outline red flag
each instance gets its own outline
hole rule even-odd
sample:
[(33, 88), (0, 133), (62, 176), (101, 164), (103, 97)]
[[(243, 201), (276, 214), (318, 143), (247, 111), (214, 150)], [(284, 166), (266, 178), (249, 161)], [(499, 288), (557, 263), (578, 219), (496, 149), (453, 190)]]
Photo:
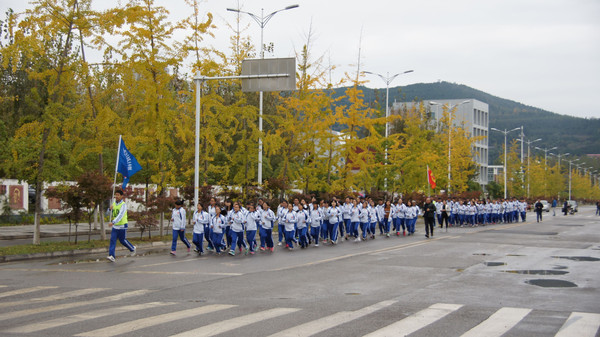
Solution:
[(428, 181), (432, 189), (435, 189), (436, 185), (436, 180), (432, 172), (427, 165), (427, 169)]

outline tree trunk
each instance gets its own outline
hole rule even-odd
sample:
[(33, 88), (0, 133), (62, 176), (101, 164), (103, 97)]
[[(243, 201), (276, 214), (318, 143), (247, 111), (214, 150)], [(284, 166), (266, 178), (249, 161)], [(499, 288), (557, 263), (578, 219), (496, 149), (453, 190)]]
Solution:
[(99, 211), (100, 225), (101, 238), (102, 240), (106, 240), (107, 239), (106, 234), (106, 229), (104, 221), (104, 212), (100, 211), (101, 204), (97, 206)]

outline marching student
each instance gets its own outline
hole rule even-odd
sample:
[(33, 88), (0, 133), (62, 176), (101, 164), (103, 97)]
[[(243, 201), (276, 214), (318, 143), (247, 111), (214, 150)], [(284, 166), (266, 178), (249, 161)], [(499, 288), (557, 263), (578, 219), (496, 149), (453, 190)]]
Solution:
[[(340, 236), (343, 236), (347, 240), (354, 234), (352, 220), (352, 209), (354, 206), (353, 198), (352, 200), (348, 197), (346, 197), (345, 202), (342, 206), (341, 204), (342, 217), (340, 221), (343, 221), (343, 225), (340, 224)], [(345, 229), (346, 234), (344, 236), (342, 228)]]
[(226, 226), (224, 231), (224, 235), (226, 242), (227, 248), (231, 247), (232, 243), (231, 226), (231, 215), (233, 211), (232, 207), (232, 203), (231, 200), (226, 200), (223, 207), (221, 207), (221, 213), (226, 219)]
[(263, 251), (266, 249), (268, 251), (273, 252), (274, 246), (272, 235), (272, 231), (274, 223), (277, 218), (272, 210), (271, 210), (268, 202), (264, 201), (262, 206), (263, 208), (261, 223), (260, 234), (261, 245), (260, 250)]
[(215, 216), (211, 218), (210, 222), (211, 236), (211, 240), (217, 254), (221, 256), (221, 251), (225, 249), (226, 247), (223, 240), (224, 231), (227, 225), (227, 221), (226, 217), (222, 213), (222, 211), (219, 205), (215, 205)]
[(287, 214), (288, 208), (288, 204), (286, 200), (282, 200), (277, 210), (278, 226), (278, 246), (281, 246), (284, 239), (285, 233), (284, 220), (286, 212)]
[(379, 205), (375, 206), (377, 218), (378, 227), (380, 232), (380, 236), (383, 236), (385, 232), (385, 220), (384, 222), (385, 214), (385, 205), (382, 199), (378, 199), (378, 204)]
[(369, 219), (369, 213), (368, 206), (366, 200), (363, 200), (361, 204), (360, 203), (361, 206), (359, 210), (359, 216), (360, 226), (362, 234), (362, 240), (366, 240), (367, 234), (369, 231), (370, 226)]
[(441, 227), (439, 228), (443, 228), (442, 219), (442, 210), (441, 212), (443, 202), (441, 198), (442, 197), (438, 197), (438, 201), (437, 202), (433, 201), (433, 203), (436, 208), (436, 216), (438, 223), (438, 225)]
[(109, 254), (107, 258), (110, 262), (115, 262), (115, 256), (116, 242), (117, 240), (130, 251), (133, 257), (136, 253), (136, 247), (129, 242), (126, 237), (126, 233), (128, 226), (127, 209), (127, 205), (124, 201), (124, 192), (120, 189), (116, 189), (114, 196), (115, 200), (108, 210), (112, 212), (113, 219), (108, 225), (110, 228), (112, 225), (109, 247)]
[(524, 221), (525, 223), (526, 219), (527, 203), (525, 199), (523, 199), (519, 204), (519, 210), (521, 217), (523, 223)]
[(240, 204), (236, 201), (233, 206), (233, 209), (230, 215), (230, 233), (232, 238), (232, 242), (229, 249), (229, 255), (235, 256), (235, 249), (236, 245), (237, 245), (241, 254), (242, 250), (242, 247), (246, 247), (243, 236), (245, 220), (244, 212), (242, 212)]
[(210, 217), (209, 213), (205, 212), (201, 204), (198, 204), (197, 209), (193, 215), (193, 239), (192, 241), (195, 246), (194, 251), (201, 255), (203, 254), (203, 240), (205, 232), (209, 231), (210, 221)]
[(247, 211), (245, 219), (246, 228), (246, 240), (248, 244), (248, 249), (247, 247), (246, 253), (250, 252), (251, 256), (255, 254), (256, 242), (256, 234), (260, 220), (260, 211), (256, 210), (254, 204), (248, 204)]
[(172, 226), (172, 243), (170, 255), (176, 256), (176, 249), (178, 238), (182, 241), (187, 248), (187, 251), (190, 253), (191, 245), (185, 235), (186, 219), (186, 211), (182, 208), (183, 202), (182, 200), (177, 200), (175, 203), (175, 207), (172, 212), (172, 218), (171, 216)]
[(329, 240), (331, 244), (335, 245), (337, 242), (337, 232), (340, 219), (341, 219), (342, 213), (338, 205), (336, 200), (333, 200), (330, 207), (329, 207), (327, 215), (329, 220), (328, 231)]
[[(212, 236), (210, 228), (210, 220), (209, 223), (205, 226), (204, 231), (204, 238), (206, 239), (207, 243), (207, 250), (211, 252), (214, 248), (214, 246), (212, 242)], [(217, 205), (217, 201), (215, 197), (211, 197), (209, 202), (209, 206), (207, 208), (209, 216), (209, 220), (213, 218), (216, 214), (215, 206)]]
[(442, 229), (445, 221), (446, 227), (446, 229), (448, 229), (449, 217), (449, 210), (450, 208), (448, 204), (447, 200), (444, 200), (440, 206), (441, 210), (441, 214), (442, 220), (440, 227)]
[(308, 241), (307, 232), (308, 228), (307, 228), (311, 221), (311, 218), (308, 209), (305, 209), (303, 206), (296, 211), (297, 230), (298, 240), (299, 245), (303, 249), (308, 247)]
[(310, 235), (314, 241), (315, 247), (319, 247), (319, 234), (321, 230), (322, 224), (322, 212), (317, 201), (313, 197), (312, 209), (310, 212), (311, 218)]
[(319, 209), (320, 214), (322, 219), (321, 224), (321, 237), (323, 241), (323, 243), (327, 243), (328, 235), (328, 230), (329, 222), (327, 214), (328, 212), (328, 207), (327, 203), (323, 200), (321, 200), (321, 203)]
[(284, 218), (284, 222), (285, 236), (286, 246), (289, 250), (293, 250), (293, 243), (295, 240), (294, 236), (295, 234), (295, 228), (297, 221), (296, 212), (294, 212), (294, 204), (288, 204), (287, 212), (285, 214)]
[(346, 238), (348, 238), (348, 236), (353, 236), (355, 242), (360, 241), (359, 236), (358, 228), (360, 223), (360, 212), (356, 199), (352, 199), (351, 201), (352, 205), (350, 209), (349, 208), (350, 220), (351, 226), (350, 224), (349, 231), (347, 227), (347, 233)]
[(403, 236), (406, 236), (406, 231), (408, 227), (406, 212), (408, 207), (404, 204), (402, 199), (401, 198), (397, 201), (395, 216), (396, 214), (398, 225), (398, 230), (397, 234), (399, 237), (399, 231), (401, 227), (402, 229)]
[(388, 200), (385, 202), (384, 211), (384, 218), (383, 216), (384, 224), (384, 232), (385, 234), (389, 239), (390, 235), (391, 224), (390, 222), (392, 207), (391, 202), (392, 201)]
[(377, 207), (372, 199), (369, 200), (369, 205), (368, 209), (369, 213), (370, 226), (369, 227), (372, 239), (375, 239), (376, 230), (379, 216), (378, 218), (378, 211)]

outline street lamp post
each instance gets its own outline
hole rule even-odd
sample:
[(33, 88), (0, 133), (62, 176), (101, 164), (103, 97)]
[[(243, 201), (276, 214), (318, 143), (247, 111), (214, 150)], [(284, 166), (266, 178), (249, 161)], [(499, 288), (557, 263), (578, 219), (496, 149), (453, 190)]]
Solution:
[[(467, 103), (472, 100), (466, 100), (457, 104), (453, 105), (448, 104), (448, 161), (448, 175), (447, 190), (446, 194), (449, 196), (450, 195), (451, 179), (451, 132), (453, 124), (452, 119), (453, 110), (459, 106)], [(428, 104), (438, 106), (442, 105), (441, 103), (430, 101)]]
[[(273, 12), (265, 16), (264, 13), (264, 9), (261, 9), (261, 14), (259, 16), (255, 14), (237, 9), (227, 8), (227, 12), (228, 11), (246, 14), (248, 15), (257, 22), (261, 29), (260, 56), (261, 59), (264, 59), (264, 51), (263, 40), (264, 28), (274, 15), (279, 12), (296, 8), (300, 7), (298, 4), (294, 4)], [(259, 91), (259, 132), (260, 132), (258, 148), (258, 159), (257, 180), (259, 185), (263, 184), (262, 183), (262, 173), (263, 149), (262, 142), (263, 120), (262, 116), (263, 114), (263, 91)]]
[(507, 197), (507, 134), (513, 131), (519, 130), (522, 128), (518, 127), (511, 130), (501, 130), (494, 128), (490, 128), (491, 130), (500, 132), (504, 134), (504, 185), (504, 199), (508, 198)]
[(578, 158), (573, 160), (568, 161), (569, 163), (569, 196), (568, 200), (572, 200), (571, 198), (572, 178), (572, 163), (577, 161), (580, 159)]
[(561, 158), (565, 156), (570, 155), (570, 153), (559, 154), (549, 153), (550, 155), (555, 156), (558, 158), (558, 170), (560, 174), (560, 168)]
[[(413, 72), (413, 70), (409, 70), (389, 76), (389, 72), (384, 76), (380, 74), (368, 71), (364, 71), (364, 73), (379, 76), (386, 84), (386, 104), (385, 115), (386, 119), (385, 128), (385, 138), (387, 139), (389, 135), (389, 120), (388, 122), (389, 116), (389, 85), (397, 76)], [(388, 155), (388, 149), (386, 143), (385, 154), (385, 165), (387, 165)], [(384, 184), (384, 188), (387, 189), (387, 173), (386, 175)]]
[(545, 148), (536, 147), (534, 148), (542, 151), (545, 153), (544, 160), (545, 169), (544, 176), (544, 196), (546, 196), (547, 192), (547, 158), (548, 152), (552, 150), (557, 149), (557, 147), (549, 148), (551, 149)]
[(522, 146), (525, 142), (528, 146), (527, 149), (527, 197), (528, 199), (530, 195), (530, 145), (535, 142), (543, 140), (540, 138), (537, 139), (532, 141), (531, 140), (527, 141), (523, 139), (520, 140), (522, 144)]

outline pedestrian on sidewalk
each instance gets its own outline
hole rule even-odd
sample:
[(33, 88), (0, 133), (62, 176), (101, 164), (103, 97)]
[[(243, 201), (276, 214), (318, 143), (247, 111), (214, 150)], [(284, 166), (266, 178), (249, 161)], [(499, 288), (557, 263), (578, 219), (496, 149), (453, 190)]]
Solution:
[(131, 244), (126, 238), (126, 233), (128, 226), (127, 209), (127, 205), (124, 200), (124, 195), (123, 190), (119, 189), (115, 191), (115, 200), (109, 209), (112, 213), (113, 220), (107, 225), (112, 228), (111, 230), (111, 236), (109, 244), (109, 254), (107, 258), (110, 262), (115, 262), (115, 257), (116, 242), (117, 238), (121, 244), (131, 251), (131, 256), (134, 256), (136, 252), (136, 247)]
[(425, 224), (426, 234), (426, 238), (429, 238), (431, 233), (431, 236), (433, 236), (433, 232), (435, 221), (435, 216), (436, 208), (434, 204), (432, 202), (430, 197), (426, 198), (426, 201), (423, 206), (423, 210), (424, 212), (423, 216)]
[(172, 243), (170, 255), (176, 256), (176, 249), (178, 238), (182, 241), (187, 248), (187, 251), (190, 252), (191, 245), (185, 235), (186, 219), (186, 210), (182, 207), (183, 201), (178, 199), (175, 203), (175, 207), (172, 212), (171, 220), (173, 225), (172, 226)]

